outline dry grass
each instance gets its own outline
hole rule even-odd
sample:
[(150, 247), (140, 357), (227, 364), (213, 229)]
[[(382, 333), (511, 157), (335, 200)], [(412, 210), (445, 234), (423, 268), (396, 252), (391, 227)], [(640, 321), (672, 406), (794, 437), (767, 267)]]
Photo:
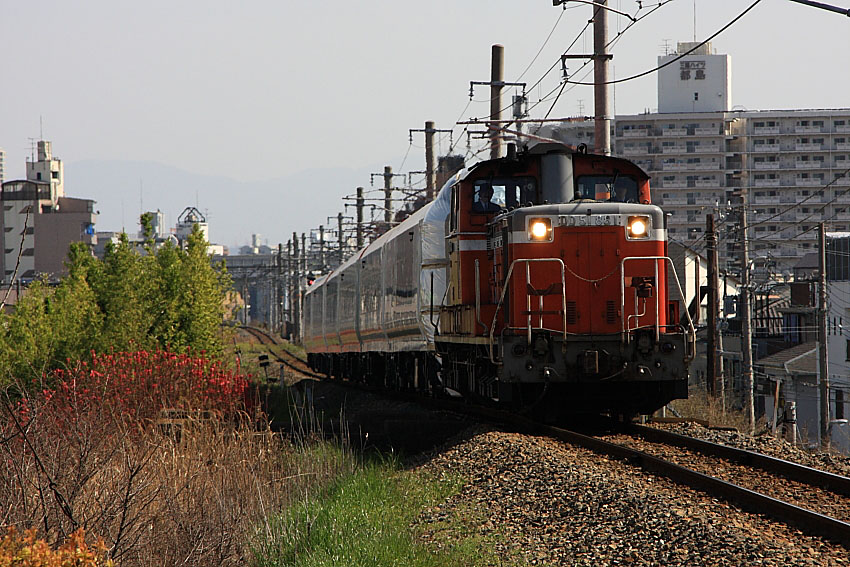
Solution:
[[(710, 396), (703, 390), (691, 389), (688, 399), (681, 400), (675, 400), (668, 405), (684, 418), (688, 418), (706, 421), (711, 427), (732, 427), (743, 433), (749, 432), (749, 425), (745, 415), (741, 410), (731, 408), (728, 399), (724, 408), (720, 398)], [(764, 428), (763, 419), (756, 423), (756, 431)]]
[(122, 565), (239, 565), (250, 562), (250, 542), (268, 528), (268, 518), (323, 487), (354, 468), (354, 457), (328, 442), (296, 443), (268, 430), (258, 431), (252, 426), (207, 420), (185, 423), (181, 435), (165, 434), (157, 428), (108, 432), (92, 428), (83, 432), (73, 447), (40, 437), (35, 429), (9, 439), (0, 439), (0, 525), (12, 525), (20, 529), (37, 528), (39, 535), (55, 546), (78, 528), (104, 539), (110, 556)]

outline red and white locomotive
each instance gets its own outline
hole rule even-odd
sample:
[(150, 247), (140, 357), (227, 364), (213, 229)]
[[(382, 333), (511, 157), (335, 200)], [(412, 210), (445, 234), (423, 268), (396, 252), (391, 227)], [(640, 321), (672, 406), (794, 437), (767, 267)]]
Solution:
[(681, 323), (677, 302), (668, 300), (668, 279), (678, 285), (667, 251), (667, 235), (664, 212), (650, 201), (649, 177), (628, 160), (584, 153), (560, 144), (540, 144), (519, 153), (510, 145), (507, 157), (478, 163), (447, 182), (435, 200), (361, 250), (333, 272), (317, 280), (305, 294), (304, 343), (313, 369), (353, 380), (369, 380), (388, 387), (454, 391), (469, 397), (491, 400), (513, 408), (537, 408), (548, 413), (598, 412), (649, 413), (676, 398), (687, 397), (687, 366), (694, 353), (694, 331), (686, 312)]

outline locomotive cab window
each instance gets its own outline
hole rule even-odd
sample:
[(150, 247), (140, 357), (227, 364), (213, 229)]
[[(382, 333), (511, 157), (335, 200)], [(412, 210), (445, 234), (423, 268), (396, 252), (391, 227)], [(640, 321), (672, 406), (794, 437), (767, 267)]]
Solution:
[(498, 178), (476, 181), (474, 187), (472, 209), (472, 213), (490, 213), (497, 212), (504, 208), (509, 208), (524, 204), (537, 202), (537, 191), (535, 179), (528, 177), (519, 177), (517, 178)]
[(629, 203), (639, 203), (638, 184), (634, 177), (616, 174), (610, 175), (587, 175), (579, 176), (576, 181), (576, 187), (574, 199), (588, 199), (600, 201), (605, 201)]

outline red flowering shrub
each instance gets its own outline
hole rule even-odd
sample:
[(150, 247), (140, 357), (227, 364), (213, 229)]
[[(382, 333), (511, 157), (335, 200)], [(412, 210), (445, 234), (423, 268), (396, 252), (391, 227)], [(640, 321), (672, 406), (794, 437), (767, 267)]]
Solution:
[(211, 411), (222, 417), (233, 416), (237, 411), (251, 410), (248, 382), (246, 377), (224, 369), (220, 361), (188, 353), (180, 354), (164, 351), (138, 351), (98, 354), (93, 352), (90, 362), (77, 362), (68, 368), (55, 370), (45, 376), (45, 383), (54, 385), (20, 400), (15, 412), (25, 426), (37, 411), (45, 420), (66, 428), (82, 421), (89, 425), (106, 421), (134, 422), (142, 427), (148, 421), (156, 419), (164, 408), (197, 411)]

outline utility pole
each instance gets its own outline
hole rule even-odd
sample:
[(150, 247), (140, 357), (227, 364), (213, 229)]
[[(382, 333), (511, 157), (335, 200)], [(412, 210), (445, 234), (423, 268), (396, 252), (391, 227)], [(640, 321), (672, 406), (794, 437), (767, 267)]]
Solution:
[(392, 166), (384, 166), (384, 220), (388, 228), (392, 220), (392, 190)]
[(434, 153), (434, 145), (433, 141), (435, 133), (448, 133), (451, 135), (452, 131), (436, 129), (433, 121), (425, 121), (425, 129), (410, 129), (409, 133), (411, 144), (413, 132), (423, 132), (425, 135), (426, 171), (426, 199), (428, 203), (433, 200), (436, 192), (436, 169)]
[[(608, 6), (608, 0), (597, 0), (593, 2), (594, 8), (593, 22), (594, 42), (594, 51), (592, 55), (580, 54), (562, 55), (562, 67), (566, 76), (566, 59), (592, 59), (594, 63), (594, 126), (595, 154), (611, 155), (610, 122), (611, 118), (609, 88), (609, 61), (614, 57), (607, 52), (608, 34), (608, 10), (613, 11), (619, 14), (625, 14)], [(564, 4), (569, 0), (553, 0), (554, 5)]]
[(829, 389), (828, 358), (827, 313), (827, 291), (826, 286), (827, 278), (825, 224), (821, 222), (819, 226), (819, 291), (818, 314), (818, 344), (819, 366), (820, 414), (820, 435), (822, 447), (829, 449), (830, 444), (829, 433), (830, 410)]
[(357, 187), (356, 208), (356, 245), (358, 251), (363, 247), (363, 210), (364, 204), (363, 187)]
[(713, 214), (707, 214), (706, 219), (706, 238), (708, 261), (708, 306), (707, 321), (708, 325), (707, 350), (707, 367), (706, 384), (708, 393), (715, 396), (718, 391), (718, 326), (719, 313), (718, 306), (718, 262), (717, 239)]
[(595, 146), (596, 154), (611, 155), (609, 94), (609, 75), (608, 62), (610, 58), (606, 51), (608, 40), (608, 29), (607, 0), (596, 0), (597, 4), (593, 17), (594, 43), (594, 80)]
[(501, 117), (502, 100), (501, 95), (504, 82), (504, 46), (496, 44), (491, 47), (491, 75), (490, 88), (491, 92), (490, 105), (490, 120), (494, 121), (487, 125), (490, 133), (490, 159), (498, 159), (501, 155), (501, 130), (499, 124)]
[(293, 324), (292, 339), (295, 344), (300, 343), (300, 280), (300, 259), (297, 233), (293, 231), (292, 242), (293, 240), (294, 264), (293, 300), (293, 315), (292, 322)]
[(434, 152), (434, 136), (435, 130), (433, 121), (425, 121), (425, 141), (426, 163), (426, 198), (427, 202), (431, 202), (434, 198), (435, 194), (436, 178), (436, 170)]
[[(293, 273), (292, 248), (292, 241), (288, 239), (287, 246), (286, 281), (287, 297), (287, 321), (290, 326), (293, 320), (293, 280), (294, 282)], [(291, 339), (292, 333), (292, 329), (288, 326), (287, 331)]]
[(302, 277), (307, 275), (308, 270), (308, 252), (306, 244), (306, 237), (305, 233), (302, 233), (301, 238), (302, 265), (302, 269), (301, 273)]
[(283, 334), (283, 327), (284, 315), (283, 311), (284, 307), (284, 295), (283, 272), (283, 247), (282, 243), (278, 243), (277, 268), (276, 304), (277, 314), (275, 325), (279, 334)]
[(338, 225), (338, 244), (339, 248), (338, 252), (339, 256), (339, 265), (342, 265), (344, 258), (344, 243), (343, 220), (343, 214), (344, 213), (340, 212), (337, 217)]
[(325, 249), (324, 226), (320, 224), (319, 229), (319, 242), (320, 246), (319, 257), (319, 272), (324, 274), (325, 266)]
[(755, 424), (754, 407), (754, 385), (752, 361), (752, 344), (751, 313), (749, 291), (749, 258), (748, 247), (749, 243), (747, 211), (748, 203), (748, 189), (744, 186), (741, 191), (742, 202), (741, 207), (741, 281), (740, 302), (742, 314), (742, 365), (744, 388), (744, 411), (752, 434)]

